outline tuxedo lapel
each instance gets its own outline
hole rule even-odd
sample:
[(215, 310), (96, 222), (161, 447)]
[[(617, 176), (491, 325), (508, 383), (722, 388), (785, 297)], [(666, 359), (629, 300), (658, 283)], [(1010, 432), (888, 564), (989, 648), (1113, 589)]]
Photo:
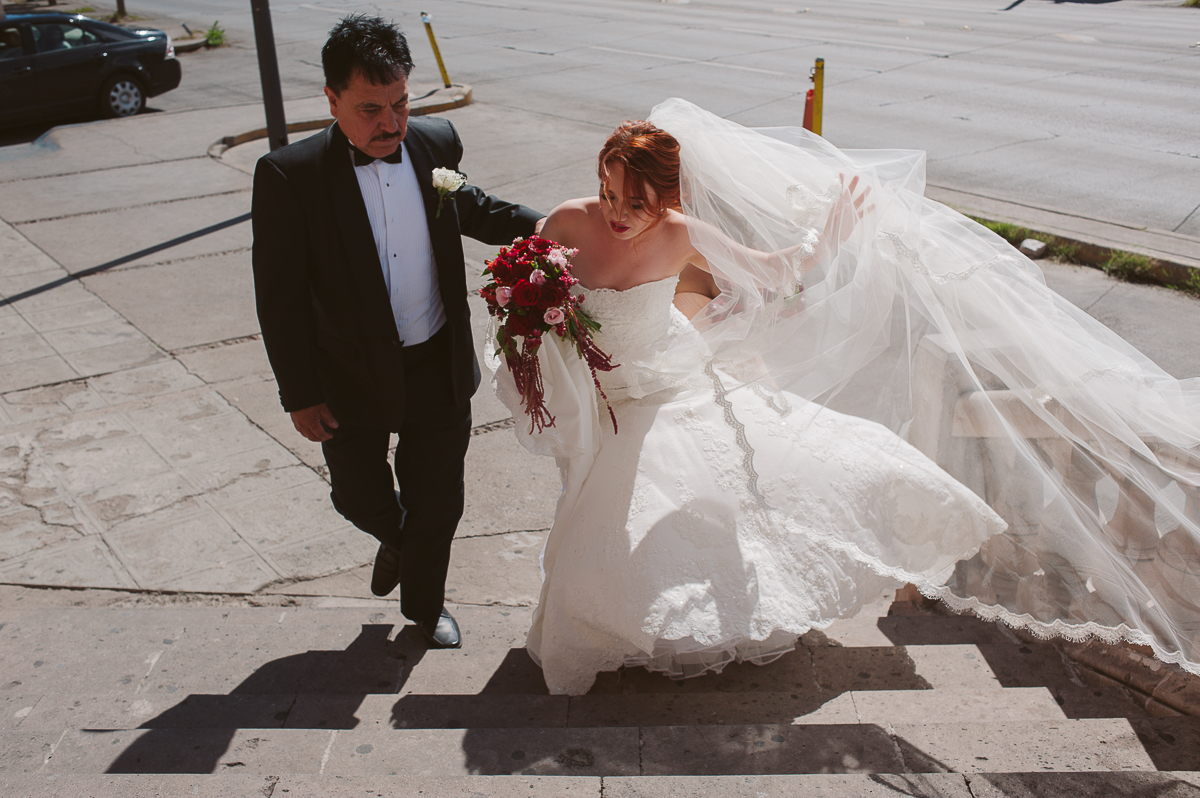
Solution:
[(464, 304), (465, 278), (461, 253), (460, 235), (452, 197), (446, 196), (440, 217), (438, 213), (439, 197), (432, 184), (433, 169), (446, 164), (437, 164), (424, 135), (411, 124), (404, 141), (421, 191), (443, 302), (447, 308), (458, 308)]
[(363, 305), (353, 312), (365, 314), (370, 322), (387, 330), (389, 337), (396, 338), (396, 329), (388, 293), (375, 243), (374, 236), (344, 135), (337, 128), (336, 123), (328, 129), (324, 161), (324, 171), (329, 182), (329, 195), (332, 199), (335, 220), (344, 247), (350, 279), (358, 286)]
[(437, 193), (432, 186), (432, 171), (435, 166), (432, 162), (432, 157), (424, 140), (418, 132), (414, 132), (411, 127), (405, 139), (405, 146), (412, 163), (420, 190), (426, 214), (427, 224), (432, 235), (435, 228), (435, 223), (441, 221), (435, 218), (437, 210)]

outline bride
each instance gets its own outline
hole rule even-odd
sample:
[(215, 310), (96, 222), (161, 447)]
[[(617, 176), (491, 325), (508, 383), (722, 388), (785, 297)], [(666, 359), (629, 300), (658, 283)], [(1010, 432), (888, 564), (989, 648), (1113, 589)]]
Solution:
[[(553, 335), (540, 348), (547, 404), (558, 423), (535, 433), (519, 423), (518, 434), (528, 449), (558, 458), (564, 486), (543, 555), (543, 587), (527, 643), (553, 693), (583, 694), (601, 671), (637, 664), (681, 678), (719, 670), (733, 660), (765, 663), (791, 649), (798, 635), (853, 613), (896, 579), (950, 605), (1042, 634), (1147, 643), (1159, 657), (1200, 673), (1200, 467), (1200, 384), (1174, 380), (1119, 338), (1045, 287), (1038, 268), (984, 228), (923, 197), (923, 157), (911, 152), (843, 152), (800, 129), (749, 130), (678, 99), (655, 108), (648, 123), (624, 123), (599, 155), (600, 196), (567, 201), (552, 212), (541, 234), (579, 251), (572, 264), (590, 314), (603, 326), (595, 341), (620, 367), (599, 376), (619, 425), (614, 433), (584, 364)], [(711, 272), (720, 293), (688, 319), (671, 304), (684, 267)], [(493, 360), (497, 393), (518, 416), (522, 402), (507, 371)]]

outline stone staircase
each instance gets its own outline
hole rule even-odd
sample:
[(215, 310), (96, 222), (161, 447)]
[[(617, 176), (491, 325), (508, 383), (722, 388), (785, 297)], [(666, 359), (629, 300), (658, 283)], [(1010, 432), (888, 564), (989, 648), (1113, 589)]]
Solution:
[(1200, 758), (1200, 718), (1152, 716), (1121, 686), (1092, 675), (1087, 682), (1050, 644), (1024, 644), (999, 627), (968, 618), (928, 615), (886, 616), (887, 603), (822, 633), (809, 633), (796, 651), (765, 667), (731, 666), (719, 675), (677, 682), (637, 669), (603, 675), (590, 694), (573, 698), (547, 695), (539, 671), (522, 648), (529, 608), (457, 605), (466, 643), (461, 651), (426, 651), (418, 634), (391, 607), (287, 607), (19, 608), (0, 610), (0, 796), (530, 796), (963, 796), (1200, 796)]

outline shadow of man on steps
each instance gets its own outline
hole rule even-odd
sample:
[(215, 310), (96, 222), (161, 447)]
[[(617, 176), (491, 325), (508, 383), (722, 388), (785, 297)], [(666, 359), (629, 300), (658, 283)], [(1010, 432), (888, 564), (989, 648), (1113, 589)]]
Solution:
[[(266, 662), (226, 695), (192, 694), (176, 705), (142, 724), (139, 731), (114, 732), (117, 736), (137, 735), (109, 766), (106, 773), (214, 773), (221, 767), (232, 768), (243, 764), (227, 756), (239, 730), (295, 728), (349, 729), (359, 725), (355, 714), (367, 694), (398, 694), (407, 674), (423, 655), (424, 647), (404, 638), (420, 635), (414, 626), (406, 627), (397, 637), (398, 646), (388, 641), (392, 624), (364, 624), (358, 636), (343, 650), (312, 650)], [(256, 749), (263, 740), (258, 737), (238, 738), (236, 748)]]

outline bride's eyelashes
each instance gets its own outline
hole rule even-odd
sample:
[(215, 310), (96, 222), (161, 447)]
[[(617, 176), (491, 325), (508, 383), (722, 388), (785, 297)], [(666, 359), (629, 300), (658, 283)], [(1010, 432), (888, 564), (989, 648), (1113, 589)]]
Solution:
[[(600, 199), (609, 204), (615, 211), (618, 201), (616, 195), (612, 192), (605, 189), (602, 184), (599, 194)], [(645, 209), (644, 201), (640, 198), (630, 198), (627, 203), (627, 207), (631, 212), (640, 213)]]

